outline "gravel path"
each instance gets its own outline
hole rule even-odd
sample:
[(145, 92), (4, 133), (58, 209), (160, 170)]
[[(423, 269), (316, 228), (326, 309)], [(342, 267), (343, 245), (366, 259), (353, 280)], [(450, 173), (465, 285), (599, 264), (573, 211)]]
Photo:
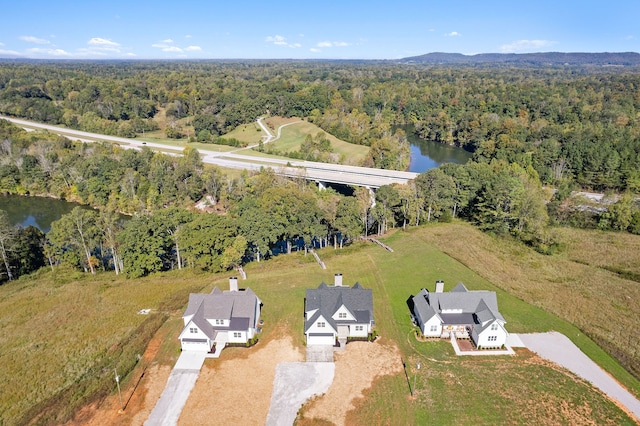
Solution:
[(622, 404), (640, 421), (640, 401), (589, 358), (570, 340), (562, 334), (557, 332), (522, 334), (518, 335), (527, 348), (541, 356), (566, 368), (582, 378), (588, 381), (601, 390), (608, 396)]
[(277, 426), (292, 425), (301, 406), (312, 396), (325, 393), (333, 381), (336, 364), (328, 362), (296, 362), (294, 363), (281, 363), (277, 365), (270, 407), (266, 422), (267, 426)]
[(207, 354), (206, 353), (192, 352), (182, 352), (170, 375), (165, 388), (161, 396), (150, 414), (149, 419), (143, 424), (146, 426), (169, 426), (176, 425), (185, 404), (198, 378), (202, 365)]

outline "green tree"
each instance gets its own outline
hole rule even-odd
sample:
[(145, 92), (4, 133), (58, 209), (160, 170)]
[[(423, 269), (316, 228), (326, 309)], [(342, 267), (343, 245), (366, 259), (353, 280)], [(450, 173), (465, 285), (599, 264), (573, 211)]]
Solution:
[[(89, 270), (93, 274), (95, 274), (95, 268), (98, 262), (96, 257), (92, 255), (92, 250), (97, 246), (99, 238), (99, 229), (97, 225), (98, 215), (96, 212), (79, 207), (75, 207), (71, 212), (62, 216), (59, 220), (52, 222), (50, 231), (47, 236), (49, 240), (57, 249), (57, 251), (63, 253), (63, 257), (73, 263), (80, 263), (85, 270)], [(84, 261), (80, 260), (84, 257)]]
[(10, 251), (12, 250), (15, 243), (17, 233), (15, 227), (10, 224), (7, 212), (0, 210), (0, 254), (2, 257), (4, 268), (4, 272), (8, 280), (10, 281), (14, 279), (10, 259)]

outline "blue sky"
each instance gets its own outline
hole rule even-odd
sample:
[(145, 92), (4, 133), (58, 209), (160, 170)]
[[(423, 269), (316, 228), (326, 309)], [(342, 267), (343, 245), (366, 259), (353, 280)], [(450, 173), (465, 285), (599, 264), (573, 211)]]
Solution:
[(6, 0), (0, 10), (0, 57), (19, 57), (57, 59), (109, 59), (113, 58), (144, 59), (285, 59), (395, 59), (432, 52), (481, 53), (517, 53), (550, 51), (573, 52), (640, 52), (640, 0), (581, 1), (565, 0), (543, 0), (516, 2), (485, 0), (465, 1), (402, 1), (309, 1), (281, 2), (230, 0), (191, 1), (124, 1), (94, 2), (89, 0), (61, 1)]

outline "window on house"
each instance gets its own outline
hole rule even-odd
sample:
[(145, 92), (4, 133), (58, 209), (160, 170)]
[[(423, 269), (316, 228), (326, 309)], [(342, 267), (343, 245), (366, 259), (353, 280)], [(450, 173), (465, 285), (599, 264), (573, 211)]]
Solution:
[(364, 330), (364, 326), (360, 325), (356, 325), (355, 328), (356, 331), (362, 331)]
[(222, 325), (224, 324), (224, 320), (220, 319), (216, 319), (216, 321), (215, 319), (216, 325)]
[(326, 322), (318, 322), (317, 325), (317, 327), (322, 328), (324, 328), (326, 324), (324, 323)]
[(339, 319), (346, 319), (347, 316), (345, 312), (340, 312), (338, 315)]
[(239, 332), (234, 332), (234, 338), (239, 338), (241, 337), (241, 333)]
[(488, 339), (489, 342), (492, 342), (497, 341), (497, 336), (489, 336)]
[(495, 323), (491, 325), (491, 330), (494, 331), (498, 329), (498, 325)]
[(197, 328), (190, 328), (189, 331), (194, 334), (198, 332)]
[(430, 332), (436, 332), (437, 330), (437, 325), (431, 325), (430, 328)]

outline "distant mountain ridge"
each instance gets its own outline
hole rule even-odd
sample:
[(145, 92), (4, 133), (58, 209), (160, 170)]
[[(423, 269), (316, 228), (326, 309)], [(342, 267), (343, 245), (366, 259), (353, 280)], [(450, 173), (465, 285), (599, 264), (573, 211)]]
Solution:
[(512, 53), (487, 53), (472, 55), (467, 55), (456, 53), (435, 52), (422, 55), (404, 58), (399, 61), (403, 62), (433, 64), (512, 64), (535, 65), (561, 65), (565, 64), (574, 65), (608, 65), (631, 66), (640, 65), (640, 53), (632, 52), (573, 53), (553, 52), (529, 53), (518, 54)]

